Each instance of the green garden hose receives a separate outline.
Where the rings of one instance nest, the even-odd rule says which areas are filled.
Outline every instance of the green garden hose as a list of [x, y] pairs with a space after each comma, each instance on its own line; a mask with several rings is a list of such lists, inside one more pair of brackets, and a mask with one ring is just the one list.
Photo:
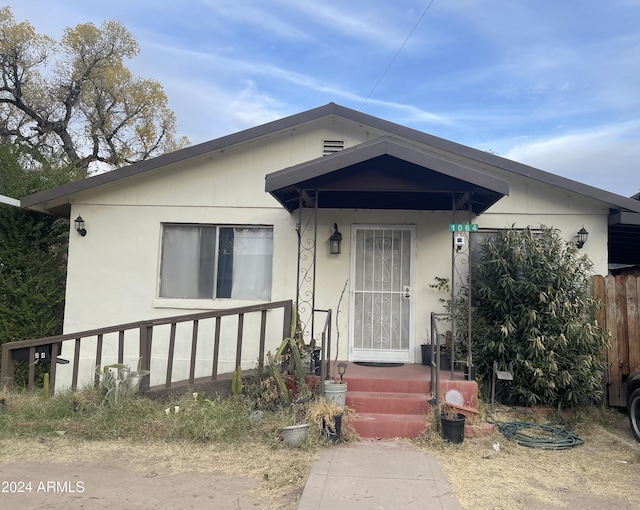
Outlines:
[[583, 440], [566, 429], [554, 427], [546, 425], [515, 421], [516, 422], [496, 422], [498, 429], [506, 438], [514, 441], [519, 445], [550, 450], [562, 450], [577, 446], [584, 444]]

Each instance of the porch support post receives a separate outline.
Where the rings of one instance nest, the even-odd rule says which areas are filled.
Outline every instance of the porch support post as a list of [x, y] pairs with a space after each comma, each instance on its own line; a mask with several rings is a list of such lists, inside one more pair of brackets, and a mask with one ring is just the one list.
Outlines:
[[298, 253], [296, 287], [296, 312], [304, 335], [308, 341], [312, 340], [314, 332], [313, 319], [315, 303], [315, 282], [316, 272], [318, 192], [299, 189], [298, 194], [298, 222], [296, 228], [298, 239]]
[[[451, 278], [450, 282], [451, 318], [451, 377], [454, 378], [455, 361], [462, 361], [469, 367], [472, 361], [471, 350], [471, 259], [471, 249], [470, 245], [471, 235], [470, 231], [454, 232], [454, 236], [462, 236], [466, 239], [463, 245], [455, 246], [452, 238]], [[457, 193], [452, 191], [452, 225], [466, 222], [469, 226], [473, 220], [472, 201], [472, 192]], [[457, 298], [464, 290], [466, 285], [468, 291], [467, 300], [467, 316], [463, 318], [455, 313]], [[460, 338], [466, 342], [467, 354], [466, 360], [457, 360], [455, 356], [455, 348], [459, 333], [467, 338]], [[466, 328], [462, 323], [458, 324], [458, 320], [466, 322]]]
[[314, 262], [313, 265], [311, 307], [311, 315], [310, 342], [314, 339], [315, 323], [315, 306], [316, 284], [317, 239], [318, 221], [318, 212], [319, 192], [315, 191], [314, 210], [314, 225], [313, 258]]
[[298, 197], [299, 201], [298, 210], [298, 221], [296, 225], [297, 241], [298, 241], [297, 248], [298, 252], [297, 261], [296, 286], [296, 298], [295, 302], [296, 310], [296, 314], [300, 313], [299, 312], [300, 306], [300, 286], [301, 264], [301, 259], [302, 243], [301, 239], [302, 235], [302, 222], [303, 218], [302, 211], [303, 206], [302, 193], [300, 192]]
[[[456, 295], [455, 288], [455, 276], [456, 254], [452, 236], [451, 243], [451, 268], [450, 291], [450, 315], [451, 325], [450, 364], [451, 380], [454, 380], [455, 355], [456, 325], [454, 310], [455, 296]], [[452, 216], [451, 223], [456, 224], [456, 209], [457, 205], [455, 192], [452, 192]]]
[[[471, 367], [473, 363], [472, 348], [472, 311], [471, 307], [472, 303], [472, 271], [471, 248], [471, 232], [469, 233], [468, 260], [468, 288], [467, 305], [468, 309], [467, 326], [467, 361], [469, 380], [471, 380]], [[468, 223], [471, 224], [473, 220], [472, 214], [473, 192], [469, 193], [468, 208]]]

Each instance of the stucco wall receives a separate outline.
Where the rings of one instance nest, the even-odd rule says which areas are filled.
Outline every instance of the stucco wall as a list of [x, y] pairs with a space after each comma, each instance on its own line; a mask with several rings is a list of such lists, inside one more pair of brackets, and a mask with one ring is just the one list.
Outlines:
[[[328, 120], [317, 124], [304, 126], [146, 174], [142, 177], [76, 196], [72, 205], [71, 218], [82, 215], [88, 234], [83, 238], [71, 231], [65, 321], [65, 333], [151, 318], [252, 304], [246, 301], [228, 300], [171, 300], [158, 298], [159, 261], [162, 222], [271, 225], [274, 231], [273, 279], [272, 300], [296, 299], [297, 239], [298, 214], [289, 215], [264, 189], [264, 178], [267, 173], [320, 157], [323, 139], [344, 139], [348, 147], [382, 134], [344, 121]], [[336, 309], [342, 288], [349, 277], [351, 249], [350, 233], [353, 224], [408, 224], [416, 226], [415, 267], [412, 289], [414, 317], [412, 350], [415, 361], [420, 362], [419, 345], [428, 334], [430, 312], [442, 311], [441, 294], [429, 287], [436, 277], [449, 277], [451, 273], [451, 236], [447, 225], [467, 221], [448, 212], [412, 211], [320, 210], [318, 218], [316, 271], [317, 279], [316, 308]], [[510, 193], [484, 214], [471, 220], [482, 228], [500, 228], [548, 225], [560, 229], [564, 238], [570, 240], [583, 225], [590, 232], [584, 251], [593, 260], [596, 273], [607, 274], [607, 209], [605, 205], [531, 180], [504, 173], [510, 179]], [[348, 359], [350, 298], [349, 292], [341, 305], [338, 331], [334, 328], [334, 343], [340, 333], [339, 358]], [[175, 366], [178, 373], [185, 372], [190, 352], [190, 333], [185, 331], [177, 348]], [[342, 255], [328, 255], [328, 241], [335, 221], [343, 234]], [[92, 378], [92, 351], [87, 347], [81, 355], [86, 359], [81, 372], [81, 381]], [[257, 359], [257, 346], [246, 344], [242, 362], [249, 367]], [[199, 353], [199, 370], [210, 371], [211, 356], [203, 344]], [[235, 354], [235, 337], [232, 345], [223, 349], [223, 361], [232, 371]], [[126, 355], [127, 363], [134, 364], [138, 357], [136, 341]], [[158, 363], [163, 359], [161, 339], [154, 356]], [[64, 366], [60, 366], [59, 378], [69, 377]], [[63, 355], [69, 356], [72, 345], [63, 346]], [[274, 341], [267, 348], [275, 349]]]

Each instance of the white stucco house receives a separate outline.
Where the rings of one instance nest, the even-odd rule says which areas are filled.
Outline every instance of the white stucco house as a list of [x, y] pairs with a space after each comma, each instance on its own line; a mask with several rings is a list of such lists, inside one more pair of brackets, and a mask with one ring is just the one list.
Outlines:
[[[636, 249], [627, 250], [625, 232], [640, 225], [640, 202], [330, 103], [324, 106], [152, 159], [22, 198], [21, 206], [71, 219], [64, 329], [66, 333], [152, 318], [287, 299], [297, 300], [302, 315], [315, 309], [336, 309], [346, 283], [339, 316], [339, 357], [346, 360], [420, 362], [420, 346], [429, 329], [430, 312], [442, 310], [438, 292], [429, 286], [436, 277], [449, 277], [475, 234], [505, 228], [547, 225], [559, 229], [566, 240], [573, 240], [583, 226], [589, 235], [582, 249], [592, 259], [596, 273], [607, 274], [609, 262], [627, 262]], [[342, 237], [339, 255], [330, 253], [330, 240], [336, 226]], [[176, 363], [189, 356], [189, 342], [176, 347]], [[248, 347], [242, 363], [255, 363], [256, 352]], [[82, 217], [86, 235], [78, 235], [74, 219]], [[210, 364], [203, 349], [202, 366]]]

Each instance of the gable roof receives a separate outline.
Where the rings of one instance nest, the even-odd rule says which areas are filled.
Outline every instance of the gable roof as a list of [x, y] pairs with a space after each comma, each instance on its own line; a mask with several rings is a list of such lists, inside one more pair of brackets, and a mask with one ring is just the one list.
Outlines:
[[509, 192], [509, 184], [507, 180], [475, 168], [466, 166], [459, 162], [412, 144], [387, 136], [382, 137], [291, 167], [266, 175], [265, 189], [290, 212], [299, 207], [299, 196], [307, 190], [307, 196], [316, 196], [320, 208], [355, 208], [421, 210], [452, 210], [454, 199], [469, 205], [475, 214], [479, 215]]
[[446, 156], [450, 161], [457, 160], [462, 165], [477, 168], [494, 167], [606, 203], [614, 210], [640, 212], [640, 202], [556, 175], [479, 150], [450, 141], [332, 103], [245, 130], [121, 168], [27, 196], [21, 199], [21, 206], [27, 208], [69, 218], [71, 206], [71, 198], [74, 194], [118, 182], [180, 162], [264, 136], [269, 135], [329, 116], [334, 116], [389, 133], [393, 137], [400, 138], [428, 146], [435, 152]]

